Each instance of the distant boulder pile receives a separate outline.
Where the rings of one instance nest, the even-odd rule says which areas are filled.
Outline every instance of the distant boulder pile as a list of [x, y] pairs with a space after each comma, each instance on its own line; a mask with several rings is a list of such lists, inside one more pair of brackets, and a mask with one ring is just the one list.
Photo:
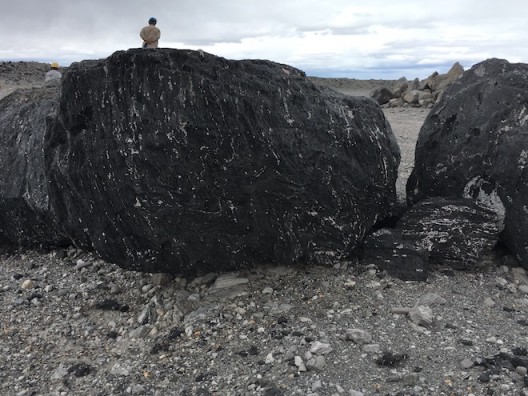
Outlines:
[[26, 83], [33, 84], [40, 84], [43, 82], [45, 73], [50, 70], [49, 64], [37, 62], [28, 62], [23, 61], [19, 62], [0, 62], [0, 75], [6, 84], [10, 85], [15, 84], [22, 84]]
[[373, 90], [369, 95], [383, 107], [402, 107], [406, 106], [419, 107], [431, 107], [437, 102], [444, 92], [447, 87], [462, 76], [464, 72], [464, 69], [457, 61], [446, 74], [434, 73], [426, 79], [421, 81], [417, 78], [412, 81], [408, 81], [404, 76], [396, 83], [394, 87], [381, 87]]

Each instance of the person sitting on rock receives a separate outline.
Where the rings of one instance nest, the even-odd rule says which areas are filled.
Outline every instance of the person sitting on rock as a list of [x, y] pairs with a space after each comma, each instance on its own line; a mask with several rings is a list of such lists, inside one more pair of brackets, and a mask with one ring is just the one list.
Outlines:
[[157, 20], [153, 17], [151, 17], [148, 22], [148, 26], [143, 27], [140, 32], [140, 36], [143, 40], [143, 48], [158, 48], [158, 42], [160, 38], [160, 29], [156, 27]]
[[45, 82], [51, 81], [54, 80], [59, 80], [62, 78], [62, 74], [59, 70], [59, 65], [56, 61], [50, 64], [51, 70], [46, 73], [45, 76]]

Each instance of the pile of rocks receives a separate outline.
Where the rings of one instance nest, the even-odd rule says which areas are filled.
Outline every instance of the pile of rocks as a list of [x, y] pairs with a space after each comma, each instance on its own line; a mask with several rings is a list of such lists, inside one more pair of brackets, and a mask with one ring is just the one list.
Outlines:
[[400, 107], [404, 106], [423, 107], [432, 107], [450, 84], [460, 78], [464, 72], [463, 66], [456, 62], [446, 74], [441, 74], [435, 72], [425, 80], [420, 80], [417, 78], [412, 81], [408, 81], [405, 77], [400, 78], [392, 89], [387, 87], [382, 87], [374, 89], [369, 95], [384, 107]]
[[26, 61], [14, 62], [9, 61], [7, 62], [0, 62], [0, 73], [1, 79], [6, 85], [30, 83], [42, 83], [44, 79], [44, 74], [51, 69], [50, 68], [49, 64], [38, 62], [24, 62]]

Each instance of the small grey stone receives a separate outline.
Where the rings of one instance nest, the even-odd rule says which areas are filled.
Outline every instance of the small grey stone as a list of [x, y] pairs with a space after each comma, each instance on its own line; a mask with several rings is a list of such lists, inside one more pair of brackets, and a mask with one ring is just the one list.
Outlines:
[[331, 352], [333, 349], [330, 344], [324, 343], [318, 342], [320, 341], [315, 341], [310, 348], [310, 352], [316, 355], [325, 355]]
[[381, 352], [381, 348], [380, 344], [366, 344], [362, 346], [362, 348], [363, 352], [368, 353], [377, 353]]
[[434, 305], [442, 305], [447, 303], [447, 300], [446, 300], [439, 295], [435, 293], [426, 293], [419, 298], [415, 305], [416, 306], [423, 305], [427, 306]]
[[21, 284], [21, 289], [30, 289], [34, 287], [35, 286], [34, 282], [30, 279], [25, 279]]
[[314, 382], [311, 387], [312, 391], [316, 391], [322, 388], [323, 387], [322, 382], [321, 380], [318, 380]]
[[288, 348], [284, 355], [284, 359], [288, 361], [292, 359], [297, 356], [296, 355], [298, 350], [298, 347], [296, 346], [292, 346]]
[[492, 298], [488, 297], [484, 299], [484, 305], [488, 307], [492, 307], [495, 306], [496, 303], [495, 302]]
[[349, 396], [363, 396], [365, 395], [361, 392], [354, 390], [350, 390], [349, 392]]
[[306, 367], [301, 357], [299, 356], [295, 356], [294, 358], [294, 362], [295, 364], [298, 368], [300, 372], [304, 372], [307, 371]]
[[198, 293], [192, 293], [194, 294], [190, 294], [187, 299], [190, 301], [200, 301], [201, 299], [200, 294]]
[[359, 329], [350, 329], [346, 331], [344, 339], [347, 341], [351, 340], [352, 341], [356, 343], [361, 345], [370, 343], [372, 340], [372, 336], [367, 331]]
[[513, 267], [512, 270], [513, 279], [522, 285], [528, 285], [528, 276], [525, 269], [521, 267]]
[[91, 261], [85, 261], [81, 259], [78, 259], [74, 268], [77, 270], [80, 270], [89, 266], [93, 264], [93, 262]]
[[290, 311], [293, 307], [291, 304], [283, 303], [284, 304], [272, 303], [270, 304], [265, 306], [265, 308], [268, 308], [272, 314], [277, 314], [286, 313]]
[[528, 285], [521, 285], [517, 288], [523, 293], [528, 294]]
[[138, 317], [137, 320], [137, 321], [140, 325], [144, 325], [148, 323], [149, 319], [149, 313], [150, 307], [147, 305], [141, 312]]
[[416, 386], [418, 384], [419, 378], [418, 374], [413, 374], [415, 373], [404, 376], [402, 379], [402, 381], [405, 386], [412, 387]]
[[238, 277], [234, 274], [224, 274], [226, 275], [219, 276], [215, 281], [212, 287], [212, 289], [216, 290], [233, 287], [238, 285], [245, 284], [249, 282], [249, 279], [245, 278], [240, 278]]
[[432, 325], [433, 321], [433, 313], [431, 308], [426, 306], [420, 305], [421, 306], [416, 306], [409, 310], [409, 316], [412, 322], [419, 326], [428, 327]]
[[497, 277], [496, 280], [496, 285], [500, 288], [506, 288], [508, 285], [508, 281], [505, 279], [501, 277]]
[[143, 325], [133, 330], [129, 333], [129, 337], [132, 339], [139, 339], [144, 338], [149, 334], [151, 330], [150, 326], [146, 325]]
[[471, 359], [467, 358], [460, 363], [460, 364], [463, 369], [467, 369], [471, 368], [474, 364], [474, 363]]
[[68, 368], [62, 363], [61, 363], [58, 368], [54, 371], [51, 377], [52, 380], [60, 380], [64, 378], [68, 375]]
[[121, 289], [118, 285], [114, 284], [111, 284], [110, 287], [110, 294], [115, 295], [121, 293]]
[[474, 344], [473, 340], [466, 338], [462, 338], [460, 340], [459, 338], [459, 342], [463, 345], [468, 346], [473, 346]]
[[515, 370], [516, 370], [517, 374], [524, 377], [525, 376], [528, 374], [528, 369], [526, 367], [522, 366], [517, 366]]
[[157, 320], [157, 315], [153, 305], [150, 303], [143, 308], [137, 319], [139, 325], [144, 325], [148, 323], [153, 323]]
[[152, 275], [152, 284], [160, 286], [164, 286], [168, 284], [173, 280], [173, 276], [172, 274], [162, 273], [156, 273]]
[[309, 370], [315, 371], [319, 371], [323, 370], [326, 366], [326, 360], [324, 356], [317, 356], [311, 358], [307, 360], [306, 364], [306, 368]]
[[129, 376], [130, 374], [131, 369], [122, 365], [120, 364], [122, 363], [115, 363], [110, 370], [110, 374], [116, 375], [119, 376]]
[[193, 288], [203, 286], [201, 285], [206, 285], [210, 284], [216, 280], [217, 276], [215, 273], [209, 273], [205, 275], [200, 277], [195, 278], [194, 280], [189, 283], [189, 287]]
[[391, 375], [387, 377], [386, 380], [387, 383], [398, 383], [402, 381], [403, 379], [404, 378], [400, 375]]
[[131, 393], [135, 395], [144, 395], [145, 393], [145, 389], [143, 385], [138, 384], [131, 387]]

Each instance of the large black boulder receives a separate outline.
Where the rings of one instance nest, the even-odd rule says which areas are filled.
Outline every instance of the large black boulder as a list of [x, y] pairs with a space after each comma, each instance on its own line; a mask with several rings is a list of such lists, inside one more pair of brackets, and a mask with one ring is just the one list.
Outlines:
[[468, 197], [493, 210], [503, 218], [502, 240], [518, 258], [524, 267], [528, 268], [528, 77], [528, 64], [512, 64], [504, 60], [491, 59], [475, 65], [449, 87], [427, 117], [419, 135], [416, 149], [415, 166], [407, 185], [408, 203], [415, 203], [427, 197], [439, 196], [450, 197]]
[[429, 269], [448, 266], [457, 270], [476, 270], [497, 243], [500, 227], [500, 217], [492, 211], [484, 208], [471, 199], [434, 197], [423, 200], [409, 208], [393, 228], [383, 228], [366, 237], [360, 251], [365, 262], [374, 264], [400, 279], [413, 280], [426, 280]]
[[101, 257], [128, 269], [145, 271], [192, 272], [233, 269], [264, 263], [289, 263], [310, 260], [323, 261], [348, 254], [377, 220], [383, 217], [395, 200], [395, 183], [399, 161], [399, 149], [392, 132], [378, 105], [366, 98], [354, 98], [320, 90], [309, 81], [301, 71], [288, 66], [261, 60], [231, 61], [205, 53], [186, 50], [158, 49], [119, 51], [106, 59], [73, 64], [65, 76], [58, 115], [47, 137], [46, 160], [52, 206], [63, 229], [78, 245], [94, 248]]
[[0, 241], [4, 244], [26, 247], [51, 247], [68, 243], [67, 239], [59, 233], [53, 222], [53, 217], [50, 212], [44, 165], [44, 138], [48, 121], [56, 114], [60, 92], [57, 84], [38, 88], [18, 90], [0, 100]]
[[404, 240], [411, 242], [421, 250], [428, 252], [428, 261], [434, 265], [446, 265], [458, 270], [469, 270], [477, 268], [484, 257], [490, 253], [497, 243], [500, 229], [500, 218], [496, 213], [479, 205], [471, 199], [463, 198], [448, 198], [436, 197], [424, 200], [410, 208], [398, 222], [397, 229], [401, 231]]

